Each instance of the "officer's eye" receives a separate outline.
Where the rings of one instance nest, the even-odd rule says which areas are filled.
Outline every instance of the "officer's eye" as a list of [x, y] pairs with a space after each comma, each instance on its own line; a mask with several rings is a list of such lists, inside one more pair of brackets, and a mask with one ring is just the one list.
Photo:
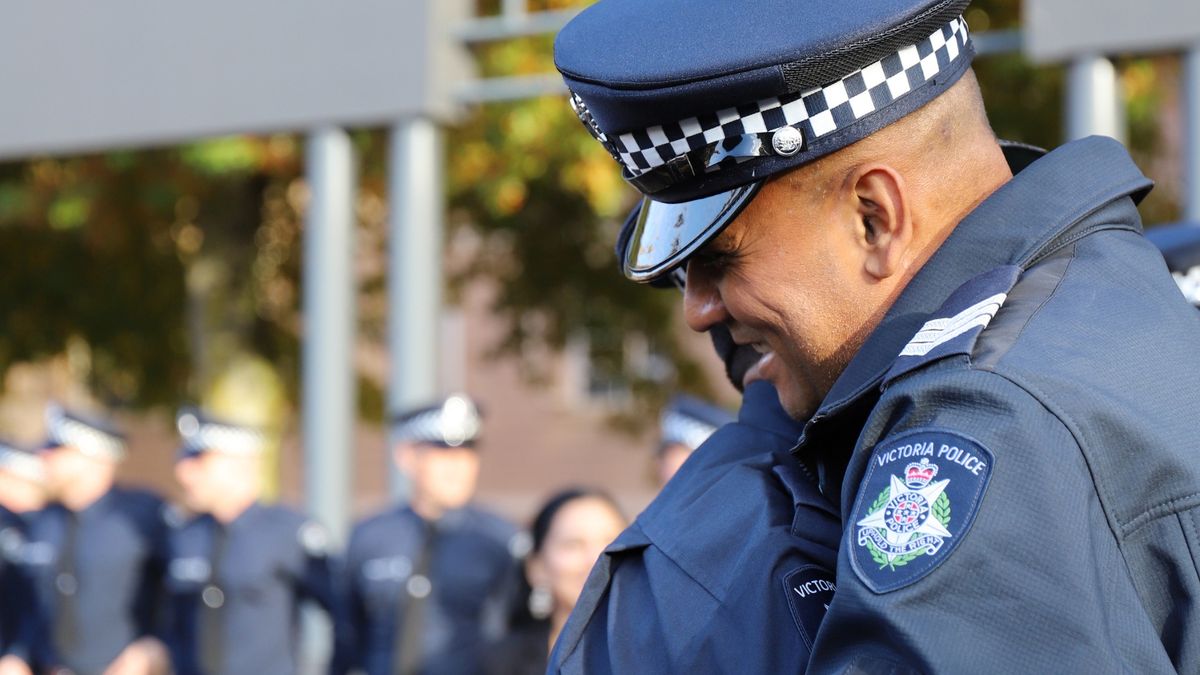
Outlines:
[[732, 267], [740, 255], [736, 251], [716, 248], [710, 246], [693, 255], [689, 260], [689, 267], [693, 265], [697, 266], [703, 271], [710, 274], [720, 275]]

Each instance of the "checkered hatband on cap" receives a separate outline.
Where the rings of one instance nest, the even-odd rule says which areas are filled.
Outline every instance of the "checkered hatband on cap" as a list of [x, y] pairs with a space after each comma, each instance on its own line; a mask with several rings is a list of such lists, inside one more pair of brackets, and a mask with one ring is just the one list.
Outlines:
[[452, 447], [471, 445], [477, 437], [481, 426], [481, 418], [475, 404], [464, 395], [454, 395], [446, 399], [442, 404], [404, 415], [397, 419], [393, 428], [393, 435], [396, 440], [441, 445]]
[[[628, 178], [634, 180], [679, 158], [688, 158], [693, 173], [711, 172], [726, 164], [771, 154], [789, 156], [796, 154], [807, 143], [845, 128], [902, 98], [946, 70], [968, 51], [969, 35], [966, 22], [959, 16], [917, 43], [907, 46], [828, 85], [781, 97], [766, 99], [636, 131], [614, 134], [601, 130], [580, 96], [572, 94], [570, 104], [587, 129], [622, 164]], [[786, 127], [797, 129], [781, 143], [763, 142], [746, 143], [746, 136], [773, 134]], [[698, 151], [707, 151], [698, 172], [691, 156]]]
[[44, 477], [44, 471], [41, 459], [35, 454], [17, 447], [0, 439], [0, 470], [4, 470], [33, 482], [41, 482]]
[[665, 445], [678, 443], [694, 450], [704, 443], [718, 428], [691, 416], [683, 414], [675, 410], [669, 410], [664, 413], [660, 422], [662, 436], [661, 443]]
[[55, 405], [48, 408], [46, 414], [49, 441], [60, 446], [67, 446], [75, 448], [86, 455], [121, 459], [127, 450], [125, 440], [118, 434], [75, 416]]
[[177, 428], [182, 438], [185, 452], [215, 451], [229, 454], [246, 455], [256, 455], [265, 451], [268, 445], [268, 436], [260, 430], [245, 426], [214, 420], [195, 410], [185, 410], [177, 418]]

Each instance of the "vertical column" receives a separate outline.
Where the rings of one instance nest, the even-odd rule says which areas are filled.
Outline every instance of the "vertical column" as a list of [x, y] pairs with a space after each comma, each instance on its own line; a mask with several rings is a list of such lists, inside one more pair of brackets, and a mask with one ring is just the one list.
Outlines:
[[302, 401], [304, 453], [306, 463], [305, 490], [309, 511], [330, 529], [335, 541], [345, 542], [348, 529], [348, 510], [353, 426], [355, 415], [355, 376], [352, 354], [356, 323], [356, 299], [353, 264], [354, 260], [356, 176], [354, 154], [349, 134], [339, 128], [322, 128], [309, 134], [305, 170], [311, 194], [304, 236], [304, 327]]
[[1085, 55], [1077, 58], [1069, 64], [1067, 76], [1067, 113], [1066, 136], [1069, 141], [1092, 135], [1104, 135], [1125, 142], [1125, 124], [1123, 103], [1115, 69], [1111, 61], [1099, 55]]
[[1184, 219], [1200, 225], [1200, 44], [1196, 44], [1184, 54], [1182, 91], [1184, 104], [1184, 143], [1183, 164], [1184, 174], [1183, 207]]
[[[415, 117], [397, 122], [390, 135], [389, 182], [391, 220], [388, 275], [390, 372], [389, 414], [426, 403], [438, 395], [439, 331], [443, 281], [442, 276], [444, 194], [440, 128], [428, 118]], [[393, 470], [392, 479], [393, 493], [404, 493], [404, 479]]]
[[527, 0], [503, 0], [501, 8], [501, 15], [507, 19], [513, 21], [524, 19], [528, 12], [528, 5]]
[[[354, 266], [356, 172], [353, 148], [348, 134], [343, 129], [332, 127], [311, 131], [307, 140], [305, 172], [310, 191], [310, 200], [305, 225], [303, 251], [302, 431], [305, 462], [305, 494], [309, 513], [330, 529], [333, 540], [340, 546], [348, 539], [353, 426], [355, 418], [355, 373], [352, 358], [356, 321], [356, 296]], [[303, 647], [300, 666], [301, 673], [317, 673], [331, 651], [330, 622], [319, 612], [306, 610], [302, 618]]]

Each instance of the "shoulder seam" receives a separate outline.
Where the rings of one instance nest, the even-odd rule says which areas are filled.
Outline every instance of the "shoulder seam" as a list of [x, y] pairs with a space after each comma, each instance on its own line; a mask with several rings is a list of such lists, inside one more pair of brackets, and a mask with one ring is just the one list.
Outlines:
[[[978, 369], [982, 370], [993, 371], [1008, 354], [1016, 343], [1045, 307], [1056, 295], [1064, 282], [1076, 258], [1075, 240], [1063, 247], [1069, 249], [1069, 255], [1066, 266], [1058, 277], [1053, 287], [1029, 314], [1014, 336], [1011, 342], [1001, 350], [997, 350], [996, 354], [987, 359], [989, 363], [985, 366], [981, 365]], [[987, 329], [985, 328], [976, 342], [972, 354], [968, 359], [974, 369], [975, 367], [973, 357], [983, 343], [987, 342]]]
[[1131, 535], [1142, 527], [1160, 518], [1179, 514], [1180, 512], [1194, 507], [1200, 503], [1200, 491], [1165, 500], [1148, 508], [1138, 515], [1134, 517], [1122, 527], [1125, 536]]

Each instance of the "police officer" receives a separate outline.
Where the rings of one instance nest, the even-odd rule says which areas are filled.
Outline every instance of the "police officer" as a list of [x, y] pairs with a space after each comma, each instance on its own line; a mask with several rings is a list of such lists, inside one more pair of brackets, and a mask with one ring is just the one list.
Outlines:
[[28, 650], [36, 669], [86, 674], [107, 672], [163, 672], [167, 665], [166, 653], [160, 641], [164, 597], [162, 587], [166, 559], [168, 532], [163, 502], [154, 494], [115, 485], [116, 470], [126, 453], [126, 440], [110, 422], [51, 406], [47, 410], [48, 439], [42, 452], [49, 495], [55, 501], [33, 517], [29, 540], [22, 558], [32, 577], [39, 624]]
[[37, 454], [7, 441], [0, 439], [0, 600], [0, 673], [20, 671], [7, 668], [27, 670], [29, 655], [23, 651], [28, 640], [21, 637], [22, 633], [32, 628], [32, 611], [34, 607], [29, 580], [21, 564], [28, 533], [29, 517], [44, 506], [44, 468]]
[[720, 427], [733, 421], [733, 417], [722, 409], [690, 396], [680, 395], [672, 399], [664, 409], [660, 417], [660, 442], [655, 456], [656, 473], [660, 487], [666, 484], [693, 452]]
[[1195, 306], [1200, 307], [1200, 224], [1184, 222], [1156, 227], [1147, 232], [1147, 238], [1159, 247], [1176, 283], [1187, 300]]
[[[268, 437], [257, 429], [213, 417], [204, 411], [188, 408], [177, 414], [177, 428], [183, 441], [176, 462], [176, 476], [184, 492], [186, 507], [199, 514], [174, 533], [168, 581], [173, 600], [172, 657], [176, 673], [226, 673], [287, 674], [297, 672], [298, 640], [298, 611], [301, 601], [310, 600], [324, 608], [335, 622], [341, 621], [329, 547], [329, 535], [322, 526], [294, 510], [260, 502], [262, 459]], [[335, 640], [334, 671], [343, 652]]]
[[371, 517], [355, 527], [347, 551], [347, 579], [351, 616], [361, 668], [373, 675], [463, 673], [480, 673], [484, 644], [501, 632], [515, 575], [514, 547], [520, 542], [513, 525], [471, 504], [481, 463], [476, 446], [482, 421], [474, 403], [464, 395], [453, 395], [435, 404], [398, 415], [393, 421], [394, 459], [410, 481], [410, 502]]
[[686, 265], [685, 317], [696, 331], [723, 324], [736, 341], [764, 351], [763, 375], [776, 384], [787, 412], [807, 421], [795, 453], [815, 467], [822, 491], [840, 504], [844, 526], [834, 596], [815, 640], [810, 665], [817, 672], [1021, 672], [1025, 671], [1164, 672], [1200, 670], [1200, 598], [1195, 531], [1200, 491], [1200, 396], [1194, 387], [1200, 316], [1181, 298], [1155, 248], [1143, 238], [1135, 205], [1151, 187], [1116, 141], [1090, 137], [1048, 153], [999, 143], [991, 131], [969, 63], [973, 52], [959, 0], [915, 0], [893, 3], [774, 0], [754, 3], [602, 0], [571, 22], [558, 37], [556, 56], [584, 122], [625, 167], [627, 179], [647, 195], [625, 253], [625, 274], [643, 282]]

